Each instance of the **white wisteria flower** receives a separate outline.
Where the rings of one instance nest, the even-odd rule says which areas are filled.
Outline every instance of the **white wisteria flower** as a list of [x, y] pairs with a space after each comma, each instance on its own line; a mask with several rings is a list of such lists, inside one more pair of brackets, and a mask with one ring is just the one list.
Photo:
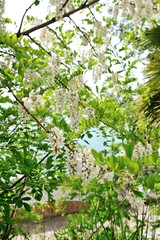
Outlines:
[[107, 181], [113, 181], [114, 177], [114, 172], [108, 171], [107, 168], [104, 172], [104, 174], [102, 174], [100, 180], [98, 181], [102, 184], [103, 184]]
[[81, 60], [82, 64], [84, 64], [89, 60], [87, 59], [91, 59], [93, 56], [93, 51], [94, 50], [90, 49], [83, 48], [81, 52]]
[[52, 58], [51, 56], [48, 62], [48, 66], [42, 71], [49, 73], [50, 73], [50, 76], [47, 77], [47, 82], [49, 86], [52, 86], [54, 82], [55, 77], [60, 73], [60, 57], [56, 54], [52, 54]]
[[0, 0], [0, 30], [1, 28], [4, 32], [5, 30], [5, 25], [3, 17], [3, 15], [5, 11], [5, 0]]
[[38, 95], [31, 93], [30, 92], [29, 97], [26, 97], [22, 98], [22, 100], [24, 104], [25, 107], [30, 111], [34, 111], [36, 108], [37, 107], [43, 108], [45, 105], [42, 95]]
[[48, 132], [48, 137], [51, 143], [53, 152], [57, 154], [59, 154], [61, 151], [61, 149], [64, 145], [64, 139], [62, 131], [58, 128], [56, 127], [52, 127], [50, 130], [49, 134]]
[[24, 75], [25, 82], [28, 84], [33, 83], [31, 82], [35, 79], [37, 79], [41, 77], [39, 73], [36, 71], [32, 71], [34, 70], [27, 69]]
[[18, 116], [22, 118], [27, 121], [30, 119], [30, 116], [21, 104], [18, 104]]
[[65, 104], [67, 103], [66, 98], [66, 90], [62, 88], [61, 89], [57, 89], [55, 92], [56, 104], [56, 111], [59, 113], [63, 113], [63, 112], [65, 109]]
[[101, 81], [102, 71], [102, 65], [100, 64], [96, 65], [95, 65], [92, 70], [92, 74], [94, 83], [97, 83], [100, 79]]
[[93, 118], [95, 117], [95, 109], [91, 107], [86, 107], [84, 110], [85, 113], [88, 117]]
[[69, 171], [70, 174], [72, 175], [76, 175], [81, 176], [82, 174], [82, 153], [81, 149], [74, 149], [73, 151], [68, 149], [67, 150], [67, 167]]
[[126, 198], [129, 202], [132, 208], [137, 209], [139, 209], [144, 206], [144, 200], [136, 197], [133, 193], [132, 191], [128, 191], [126, 197]]
[[152, 148], [151, 144], [147, 143], [146, 146], [139, 142], [135, 145], [133, 152], [133, 158], [138, 159], [138, 158], [142, 158], [144, 156], [151, 155], [152, 153]]

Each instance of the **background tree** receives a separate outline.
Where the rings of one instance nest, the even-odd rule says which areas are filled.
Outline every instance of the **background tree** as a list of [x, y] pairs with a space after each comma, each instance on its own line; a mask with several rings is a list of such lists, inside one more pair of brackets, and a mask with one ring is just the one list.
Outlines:
[[150, 123], [154, 123], [157, 127], [159, 125], [160, 121], [160, 82], [159, 78], [160, 74], [159, 75], [160, 64], [158, 54], [159, 56], [160, 40], [159, 42], [160, 32], [160, 27], [156, 25], [156, 27], [146, 31], [144, 35], [144, 39], [142, 43], [143, 48], [150, 50], [150, 53], [148, 57], [149, 62], [146, 67], [145, 70], [145, 74], [148, 80], [146, 84], [146, 92], [144, 95], [144, 100], [141, 99], [141, 109], [145, 114], [147, 116]]

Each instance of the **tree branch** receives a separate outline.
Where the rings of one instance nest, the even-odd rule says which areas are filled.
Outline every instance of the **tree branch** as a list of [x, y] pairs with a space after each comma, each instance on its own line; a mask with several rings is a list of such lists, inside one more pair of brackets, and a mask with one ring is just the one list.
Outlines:
[[97, 22], [97, 20], [95, 16], [90, 7], [88, 7], [89, 10], [96, 22]]
[[63, 3], [61, 10], [60, 8], [61, 12], [65, 6], [66, 6], [69, 1], [70, 0], [66, 0], [64, 4]]
[[43, 126], [43, 124], [31, 113], [30, 112], [26, 107], [22, 101], [15, 95], [13, 91], [9, 85], [7, 85], [7, 86], [9, 90], [12, 94], [16, 100], [25, 110], [38, 124], [39, 126], [40, 124], [41, 128], [47, 132], [47, 128], [46, 130], [45, 126]]
[[[18, 32], [17, 35], [17, 37], [20, 37], [22, 35], [29, 35], [29, 34], [45, 27], [56, 22], [57, 22], [57, 20], [55, 16], [54, 18], [39, 25], [34, 27], [22, 32]], [[68, 12], [69, 13], [64, 13], [63, 16], [63, 18], [69, 17], [71, 15], [79, 11], [89, 7], [90, 6], [100, 1], [101, 0], [92, 0], [92, 1], [88, 3], [86, 2], [79, 7]]]
[[40, 47], [38, 48], [40, 48], [44, 51], [50, 56], [52, 56], [52, 54], [43, 47], [40, 43], [35, 40], [34, 41], [34, 37], [33, 39], [30, 35], [27, 35], [31, 40], [32, 41], [38, 46]]

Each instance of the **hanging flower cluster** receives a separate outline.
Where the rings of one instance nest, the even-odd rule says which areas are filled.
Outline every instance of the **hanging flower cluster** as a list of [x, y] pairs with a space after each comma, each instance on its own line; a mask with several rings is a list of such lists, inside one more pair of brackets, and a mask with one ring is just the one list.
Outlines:
[[133, 191], [129, 190], [127, 193], [126, 198], [129, 202], [132, 208], [135, 209], [139, 209], [144, 206], [144, 200], [140, 198], [138, 198], [134, 195]]
[[110, 171], [107, 170], [106, 167], [102, 166], [104, 167], [101, 167], [100, 172], [100, 177], [99, 181], [102, 185], [103, 184], [107, 181], [113, 181], [114, 177], [114, 172]]
[[95, 160], [91, 154], [89, 149], [85, 149], [82, 151], [82, 155], [83, 167], [82, 176], [84, 180], [82, 181], [87, 182], [91, 180], [95, 177], [97, 177], [100, 171], [100, 168], [97, 164], [96, 166]]
[[56, 103], [56, 110], [57, 108], [59, 113], [60, 112], [62, 113], [65, 109], [66, 105], [69, 111], [69, 115], [71, 126], [75, 129], [77, 129], [79, 123], [80, 117], [80, 112], [78, 107], [79, 99], [79, 91], [82, 87], [83, 86], [83, 82], [81, 77], [75, 77], [69, 82], [68, 89], [59, 89], [55, 91]]
[[65, 109], [66, 101], [66, 96], [67, 98], [66, 94], [66, 90], [62, 88], [61, 89], [57, 89], [55, 92], [56, 104], [56, 109], [58, 113], [63, 113]]
[[118, 76], [117, 72], [113, 71], [115, 72], [112, 72], [112, 83], [116, 94], [118, 95], [120, 91], [120, 85], [118, 83]]
[[133, 158], [137, 159], [140, 158], [145, 157], [143, 156], [151, 155], [152, 153], [152, 148], [151, 144], [147, 143], [147, 145], [145, 146], [141, 143], [139, 142], [135, 145], [133, 153]]
[[36, 95], [32, 93], [31, 94], [30, 92], [29, 97], [26, 97], [22, 99], [25, 107], [30, 111], [34, 111], [36, 107], [40, 107], [40, 108], [44, 107], [45, 104], [44, 103], [42, 95]]
[[100, 64], [98, 64], [94, 66], [92, 71], [92, 75], [94, 83], [97, 83], [99, 79], [100, 80], [101, 79], [102, 71], [102, 65]]
[[43, 71], [51, 74], [50, 75], [50, 76], [47, 77], [47, 84], [48, 86], [52, 86], [55, 80], [55, 78], [60, 72], [60, 57], [56, 54], [53, 53], [51, 58], [49, 60], [48, 65]]
[[3, 16], [5, 9], [5, 0], [0, 0], [0, 30], [1, 28], [4, 32], [5, 30], [5, 26]]
[[53, 152], [56, 154], [59, 154], [61, 151], [61, 149], [64, 145], [64, 140], [63, 133], [56, 127], [52, 127], [50, 130], [49, 134], [48, 132], [48, 137], [51, 143]]
[[132, 174], [127, 170], [125, 170], [119, 175], [118, 184], [121, 188], [121, 192], [118, 196], [118, 200], [120, 201], [124, 201], [122, 200], [127, 199], [130, 204], [132, 208], [137, 209], [140, 207], [144, 206], [144, 200], [136, 197], [134, 193], [129, 186], [130, 185], [135, 185], [136, 183], [135, 179], [134, 179]]
[[94, 50], [90, 49], [83, 48], [81, 52], [81, 63], [84, 64], [89, 60], [87, 59], [91, 59], [93, 56], [93, 51]]
[[91, 181], [93, 178], [98, 177], [99, 177], [99, 181], [102, 185], [105, 181], [112, 181], [114, 177], [114, 173], [109, 171], [108, 170], [107, 166], [100, 166], [97, 164], [96, 163], [94, 158], [91, 153], [89, 149], [85, 148], [76, 148], [78, 149], [74, 149], [74, 151], [67, 150], [67, 167], [69, 171], [70, 174], [74, 176], [81, 176], [84, 183]]
[[80, 177], [82, 174], [82, 153], [81, 149], [74, 149], [74, 151], [72, 151], [68, 149], [67, 150], [67, 168], [70, 174], [73, 175], [77, 175], [77, 173]]
[[115, 2], [113, 10], [113, 15], [111, 16], [115, 19], [119, 19], [117, 18], [121, 16], [119, 15], [123, 15], [130, 14], [135, 22], [135, 23], [139, 24], [141, 20], [142, 17], [144, 17], [148, 20], [149, 20], [154, 17], [154, 6], [152, 1], [150, 0], [145, 1], [143, 0], [122, 0], [122, 2], [121, 3], [117, 2]]
[[24, 75], [24, 77], [26, 84], [28, 84], [33, 83], [31, 82], [35, 79], [37, 79], [41, 77], [39, 73], [36, 71], [32, 71], [34, 70], [27, 69]]
[[[44, 103], [42, 95], [36, 95], [32, 93], [31, 94], [30, 92], [29, 97], [24, 97], [22, 100], [22, 101], [24, 105], [27, 109], [30, 112], [35, 111], [36, 108], [43, 108], [45, 105], [45, 103]], [[20, 103], [18, 106], [18, 114], [19, 116], [24, 118], [25, 120], [29, 120], [30, 118], [29, 114], [28, 113]]]
[[27, 121], [30, 119], [30, 116], [21, 104], [18, 104], [18, 116], [22, 118]]
[[55, 11], [55, 17], [57, 21], [60, 20], [62, 20], [64, 12], [65, 12], [66, 8], [66, 5], [65, 7], [63, 6], [64, 2], [65, 1], [59, 0], [50, 0], [49, 3], [48, 10], [49, 8], [49, 12], [50, 14], [53, 8], [53, 11]]

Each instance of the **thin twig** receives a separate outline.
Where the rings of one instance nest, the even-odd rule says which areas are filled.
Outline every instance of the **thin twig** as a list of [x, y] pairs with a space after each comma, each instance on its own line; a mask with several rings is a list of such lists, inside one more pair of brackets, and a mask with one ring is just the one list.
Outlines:
[[42, 45], [29, 35], [27, 35], [38, 47], [39, 45], [39, 49], [40, 48], [44, 51], [50, 56], [51, 56], [53, 55], [42, 46]]
[[69, 90], [69, 88], [57, 77], [54, 78], [66, 89]]
[[47, 29], [56, 35], [56, 36], [60, 41], [65, 48], [68, 49], [70, 48], [64, 43], [64, 42], [58, 35], [56, 32], [57, 31], [53, 31], [55, 30], [47, 26]]
[[93, 12], [89, 6], [88, 8], [89, 10], [96, 22], [97, 22], [97, 20]]
[[6, 51], [4, 51], [0, 50], [0, 53], [6, 54], [15, 58], [15, 55], [11, 53], [9, 53]]
[[18, 118], [18, 116], [17, 116], [8, 124], [7, 129], [13, 124], [14, 124], [14, 123]]
[[17, 36], [20, 34], [22, 26], [25, 16], [29, 9], [31, 9], [31, 7], [35, 4], [35, 0], [25, 11], [22, 17], [19, 29], [17, 33]]
[[82, 34], [83, 36], [87, 41], [91, 47], [96, 56], [97, 56], [97, 54], [95, 50], [95, 49], [91, 43], [89, 39], [86, 35], [80, 28], [73, 19], [69, 16], [68, 18], [69, 18], [76, 27]]
[[70, 0], [66, 0], [64, 4], [63, 4], [61, 9], [59, 10], [62, 11], [64, 9], [62, 8], [66, 8], [65, 7], [69, 1]]

